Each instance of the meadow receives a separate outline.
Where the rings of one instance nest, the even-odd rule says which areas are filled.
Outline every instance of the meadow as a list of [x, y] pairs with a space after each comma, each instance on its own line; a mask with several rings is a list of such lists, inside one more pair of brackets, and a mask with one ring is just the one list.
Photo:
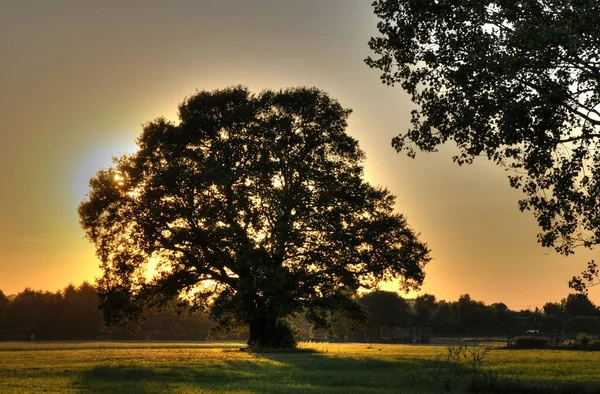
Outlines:
[[[510, 350], [497, 347], [485, 352], [485, 346], [476, 346], [455, 354], [456, 346], [427, 345], [337, 344], [316, 343], [304, 344], [296, 351], [247, 352], [240, 350], [242, 343], [225, 342], [0, 342], [0, 393], [288, 393], [440, 393], [444, 392], [561, 393], [600, 392], [600, 352], [560, 350]], [[473, 353], [481, 355], [480, 363], [473, 360]]]

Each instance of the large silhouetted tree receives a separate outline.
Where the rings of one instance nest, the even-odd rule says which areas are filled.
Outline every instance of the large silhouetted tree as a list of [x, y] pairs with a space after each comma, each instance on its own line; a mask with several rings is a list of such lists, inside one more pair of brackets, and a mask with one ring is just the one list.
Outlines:
[[256, 95], [241, 87], [210, 92], [200, 92], [185, 100], [179, 107], [179, 124], [160, 118], [145, 125], [138, 141], [139, 151], [115, 160], [111, 168], [100, 171], [90, 182], [91, 192], [79, 208], [81, 223], [102, 262], [103, 276], [98, 283], [101, 305], [108, 323], [139, 314], [145, 304], [158, 304], [175, 296], [194, 297], [196, 304], [207, 306], [222, 325], [245, 324], [250, 328], [250, 345], [285, 347], [295, 343], [286, 319], [303, 309], [311, 321], [324, 324], [332, 311], [349, 313], [361, 311], [351, 296], [361, 287], [370, 289], [380, 280], [399, 279], [404, 287], [418, 287], [424, 279], [423, 265], [429, 260], [427, 246], [421, 243], [402, 215], [393, 212], [394, 197], [385, 189], [371, 186], [363, 180], [363, 153], [354, 139], [345, 133], [349, 111], [320, 90], [303, 88], [263, 92]]
[[[520, 210], [533, 210], [541, 227], [540, 242], [565, 254], [572, 253], [576, 246], [595, 247], [600, 241], [600, 49], [600, 3], [594, 0], [568, 1], [523, 1], [378, 0], [373, 3], [381, 36], [370, 39], [370, 46], [376, 55], [366, 60], [368, 65], [381, 71], [383, 83], [401, 85], [418, 107], [412, 112], [412, 129], [393, 139], [393, 147], [414, 157], [416, 150], [433, 151], [448, 141], [454, 141], [461, 152], [454, 159], [460, 163], [469, 163], [477, 156], [485, 156], [512, 171], [509, 184], [522, 190], [526, 197], [520, 201]], [[592, 275], [572, 284], [581, 288], [598, 275]]]

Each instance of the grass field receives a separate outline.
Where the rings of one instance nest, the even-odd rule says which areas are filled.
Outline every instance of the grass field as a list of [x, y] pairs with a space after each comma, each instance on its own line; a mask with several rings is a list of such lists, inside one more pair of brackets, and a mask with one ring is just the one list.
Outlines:
[[[520, 350], [494, 349], [485, 355], [481, 366], [474, 368], [473, 358], [461, 356], [461, 362], [448, 360], [448, 347], [429, 345], [305, 344], [296, 352], [264, 352], [252, 353], [240, 351], [241, 343], [82, 342], [14, 343], [0, 343], [0, 393], [233, 393], [427, 393], [448, 392], [563, 393], [600, 392], [600, 352], [553, 350]], [[473, 348], [476, 353], [482, 349]]]

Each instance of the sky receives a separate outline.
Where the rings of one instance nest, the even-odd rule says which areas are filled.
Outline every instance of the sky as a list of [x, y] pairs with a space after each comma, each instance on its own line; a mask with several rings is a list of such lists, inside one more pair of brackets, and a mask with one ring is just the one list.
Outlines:
[[[369, 68], [362, 62], [370, 53], [367, 42], [377, 31], [370, 0], [279, 0], [113, 1], [17, 0], [0, 2], [0, 167], [0, 290], [14, 295], [27, 287], [53, 291], [100, 276], [97, 257], [79, 225], [76, 209], [85, 196], [89, 178], [110, 164], [112, 156], [134, 152], [141, 125], [160, 116], [176, 120], [177, 105], [198, 90], [212, 90], [241, 84], [253, 91], [310, 85], [326, 91], [352, 112], [348, 130], [366, 153], [365, 171], [368, 182], [389, 188], [397, 197], [396, 206], [431, 249], [433, 261], [426, 266], [426, 280], [420, 292], [434, 294], [438, 299], [455, 300], [464, 293], [487, 303], [503, 302], [513, 309], [540, 307], [547, 301], [558, 301], [569, 293], [568, 279], [582, 271], [597, 252], [582, 250], [567, 258], [537, 244], [538, 227], [532, 214], [518, 212], [519, 192], [510, 188], [504, 171], [483, 159], [461, 168], [450, 160], [456, 149], [450, 145], [442, 147], [438, 153], [420, 154], [413, 160], [391, 148], [391, 137], [408, 131], [412, 103], [402, 89], [381, 84], [378, 72]], [[591, 289], [589, 298], [600, 304], [600, 289]], [[384, 290], [397, 290], [397, 284], [383, 284]]]

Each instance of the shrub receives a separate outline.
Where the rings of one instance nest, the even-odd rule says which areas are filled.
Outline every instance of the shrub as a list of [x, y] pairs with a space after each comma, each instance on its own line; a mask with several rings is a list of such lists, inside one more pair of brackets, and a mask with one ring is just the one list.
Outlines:
[[581, 332], [579, 333], [578, 333], [575, 339], [575, 343], [580, 346], [585, 347], [589, 344], [591, 339], [585, 332]]
[[513, 348], [522, 349], [534, 349], [543, 348], [548, 346], [548, 339], [532, 336], [520, 336], [515, 338], [514, 342], [512, 345]]
[[581, 332], [575, 338], [574, 342], [567, 346], [570, 349], [577, 350], [581, 350], [600, 351], [600, 340], [593, 340], [587, 333]]

